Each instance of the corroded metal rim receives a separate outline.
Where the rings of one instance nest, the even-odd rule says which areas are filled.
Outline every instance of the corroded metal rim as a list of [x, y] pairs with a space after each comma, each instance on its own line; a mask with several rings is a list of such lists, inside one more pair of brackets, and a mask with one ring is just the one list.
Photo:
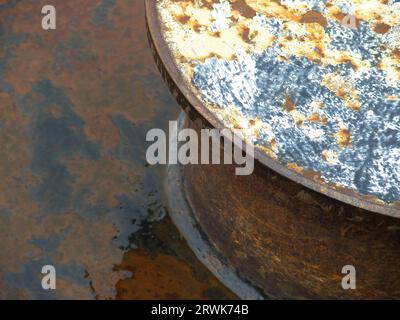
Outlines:
[[[240, 299], [247, 300], [261, 300], [265, 298], [258, 290], [244, 280], [240, 278], [236, 271], [231, 268], [224, 260], [207, 239], [205, 239], [205, 235], [202, 231], [193, 214], [189, 201], [187, 201], [184, 189], [182, 165], [169, 165], [167, 169], [167, 176], [165, 182], [165, 187], [168, 203], [170, 209], [170, 216], [180, 233], [185, 239], [198, 259], [227, 287], [237, 295]], [[170, 144], [171, 148], [177, 148], [177, 131], [184, 128], [185, 118], [185, 113], [181, 112], [178, 121], [178, 129], [171, 133]]]
[[[170, 50], [162, 35], [162, 26], [158, 17], [157, 0], [145, 0], [146, 12], [146, 19], [150, 44], [158, 66], [162, 75], [170, 88], [171, 91], [184, 109], [193, 108], [213, 127], [219, 129], [226, 128], [223, 124], [202, 102], [192, 91], [188, 86], [184, 85], [185, 81], [173, 58]], [[391, 204], [379, 203], [377, 198], [369, 196], [363, 196], [351, 190], [337, 190], [327, 184], [323, 184], [301, 174], [289, 169], [264, 153], [257, 148], [255, 148], [254, 154], [257, 161], [286, 177], [311, 189], [343, 202], [363, 209], [393, 217], [400, 218], [400, 204]]]

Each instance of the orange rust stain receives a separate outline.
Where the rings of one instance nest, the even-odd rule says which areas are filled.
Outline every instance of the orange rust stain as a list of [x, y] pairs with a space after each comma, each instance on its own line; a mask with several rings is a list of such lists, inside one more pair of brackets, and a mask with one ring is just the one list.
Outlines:
[[314, 113], [307, 119], [311, 122], [319, 122], [321, 121], [320, 117], [318, 113]]
[[316, 23], [320, 25], [324, 28], [326, 28], [328, 24], [327, 19], [319, 12], [313, 10], [308, 12], [302, 16], [300, 22], [303, 23]]
[[383, 34], [387, 33], [391, 30], [391, 26], [388, 25], [384, 23], [377, 23], [373, 28], [374, 32], [378, 33], [379, 34]]
[[288, 163], [287, 166], [289, 169], [301, 174], [304, 172], [304, 167], [303, 169], [300, 165], [299, 167], [296, 163]]
[[277, 156], [275, 151], [273, 151], [277, 149], [277, 143], [275, 139], [273, 139], [270, 143], [271, 147], [269, 147], [261, 145], [257, 148], [261, 148], [259, 149], [270, 157], [274, 159], [277, 159]]
[[394, 95], [388, 95], [387, 94], [386, 99], [390, 101], [395, 101], [399, 99], [398, 96]]
[[310, 179], [320, 184], [325, 184], [326, 182], [321, 176], [321, 174], [317, 172], [310, 170], [305, 170], [304, 169], [303, 174], [305, 177]]
[[395, 59], [396, 58], [399, 62], [400, 60], [400, 49], [394, 49], [392, 53]]
[[258, 35], [258, 31], [257, 30], [251, 31], [247, 26], [243, 25], [239, 27], [238, 26], [238, 31], [243, 41], [247, 43], [251, 43], [254, 38]]
[[203, 300], [207, 298], [204, 293], [210, 287], [210, 283], [196, 279], [191, 268], [187, 264], [175, 257], [161, 253], [153, 257], [143, 250], [134, 250], [125, 254], [123, 261], [120, 265], [116, 266], [116, 270], [130, 271], [134, 275], [130, 278], [121, 280], [116, 284], [117, 294], [116, 299], [199, 299]]
[[277, 150], [278, 148], [278, 143], [276, 139], [274, 138], [272, 138], [270, 142], [270, 143], [272, 150]]
[[249, 19], [253, 18], [256, 14], [256, 11], [250, 6], [249, 6], [245, 0], [233, 0], [231, 3], [232, 9], [237, 11], [244, 17]]
[[191, 18], [189, 15], [182, 14], [184, 15], [180, 15], [175, 17], [178, 22], [182, 24], [187, 24]]
[[349, 56], [344, 53], [337, 59], [338, 63], [350, 63], [352, 67], [356, 72], [359, 68], [358, 64], [355, 62], [353, 58]]
[[296, 108], [295, 109], [295, 104], [293, 100], [290, 96], [291, 95], [286, 94], [284, 106], [286, 111], [290, 112], [295, 110]]
[[243, 25], [239, 31], [241, 36], [243, 40], [244, 41], [248, 43], [251, 42], [250, 39], [250, 29], [248, 27], [244, 26]]
[[308, 119], [308, 121], [313, 122], [311, 123], [316, 123], [327, 124], [328, 122], [328, 118], [325, 117], [321, 118], [321, 117], [318, 113], [314, 112], [315, 113], [312, 113]]
[[336, 138], [338, 145], [342, 147], [342, 148], [351, 147], [352, 144], [351, 139], [351, 134], [349, 130], [345, 128], [343, 128], [338, 131], [340, 132], [335, 133], [334, 136]]

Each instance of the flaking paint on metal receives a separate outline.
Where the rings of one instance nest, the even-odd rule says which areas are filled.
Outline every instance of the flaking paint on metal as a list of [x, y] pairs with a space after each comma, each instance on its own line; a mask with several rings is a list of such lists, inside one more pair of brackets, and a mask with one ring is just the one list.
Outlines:
[[[165, 39], [169, 45], [176, 64], [186, 80], [186, 84], [199, 99], [228, 127], [239, 129], [239, 133], [256, 144], [262, 152], [284, 164], [291, 170], [296, 171], [291, 176], [301, 175], [305, 177], [296, 179], [310, 181], [313, 188], [339, 198], [344, 198], [349, 202], [375, 211], [384, 212], [397, 212], [396, 171], [396, 145], [384, 146], [370, 152], [382, 154], [378, 160], [386, 164], [378, 167], [375, 162], [369, 166], [364, 158], [365, 166], [371, 170], [362, 171], [363, 166], [354, 162], [350, 167], [349, 159], [356, 159], [358, 154], [362, 165], [362, 143], [356, 148], [352, 142], [357, 140], [355, 134], [358, 130], [349, 130], [342, 120], [333, 126], [327, 122], [334, 120], [335, 114], [320, 115], [312, 112], [307, 119], [296, 104], [292, 110], [287, 110], [284, 99], [293, 99], [288, 91], [279, 107], [272, 108], [271, 104], [263, 107], [260, 105], [256, 111], [245, 109], [252, 104], [252, 83], [246, 80], [236, 82], [231, 79], [240, 89], [247, 84], [249, 97], [243, 97], [242, 104], [233, 97], [231, 103], [227, 99], [231, 93], [228, 85], [226, 95], [218, 86], [230, 82], [228, 71], [240, 70], [237, 74], [249, 74], [254, 54], [266, 49], [259, 46], [266, 41], [242, 42], [240, 31], [236, 34], [223, 30], [218, 33], [211, 28], [216, 19], [207, 20], [216, 12], [216, 8], [231, 4], [230, 23], [228, 29], [240, 29], [251, 21], [262, 19], [257, 5], [250, 1], [207, 1], [200, 3], [188, 1], [157, 1]], [[296, 132], [301, 132], [304, 138], [307, 127], [314, 140], [319, 138], [315, 135], [320, 132], [327, 137], [330, 142], [318, 146], [318, 158], [307, 158], [307, 152], [292, 154], [294, 146], [276, 138], [274, 130], [278, 123], [265, 120], [261, 107], [268, 111], [270, 107], [277, 112], [276, 119], [293, 118], [295, 125], [287, 125]], [[287, 9], [281, 11], [277, 10], [276, 16], [284, 14], [286, 19], [292, 19], [295, 25], [307, 25], [315, 36], [323, 34], [322, 28], [327, 27], [318, 20], [304, 22], [304, 16], [312, 9], [321, 10], [322, 4], [300, 1], [312, 6], [290, 11], [283, 5], [275, 1], [263, 1], [261, 5]], [[331, 84], [334, 78], [324, 80], [327, 92], [331, 91], [330, 98], [343, 110], [355, 117], [366, 116], [371, 110], [364, 109], [360, 111], [357, 99], [357, 91], [351, 90], [344, 94], [344, 107], [340, 104], [340, 93]], [[346, 66], [350, 71], [354, 68], [365, 69], [367, 60], [360, 60], [345, 51], [336, 56], [331, 54], [323, 61], [317, 59], [318, 54], [307, 51], [303, 53], [312, 63], [326, 65], [332, 64], [333, 59], [338, 66]], [[382, 34], [376, 32], [376, 25], [382, 22], [366, 9], [357, 14], [360, 21], [364, 18], [363, 33], [370, 26], [375, 28], [376, 37], [382, 40]], [[386, 16], [381, 16], [391, 27], [390, 37], [398, 35], [398, 12], [394, 10]], [[326, 15], [335, 26], [340, 25], [340, 9], [332, 2]], [[394, 69], [383, 73], [388, 81], [398, 81], [398, 72]], [[397, 100], [387, 99], [388, 107], [395, 113]], [[396, 41], [390, 44], [392, 47], [388, 57], [396, 57]], [[380, 11], [388, 13], [388, 3], [378, 5]], [[174, 29], [183, 29], [186, 35], [182, 40]], [[363, 135], [368, 128], [360, 124], [360, 142]], [[226, 50], [219, 50], [224, 43], [229, 47], [233, 54]], [[201, 37], [211, 39], [208, 46], [204, 41], [198, 41]], [[290, 135], [296, 146], [302, 145], [301, 141], [297, 141]], [[324, 45], [324, 51], [329, 52], [322, 41], [315, 44], [319, 46]], [[288, 149], [287, 154], [279, 149], [279, 145]], [[238, 55], [234, 48], [243, 50], [243, 55]], [[388, 134], [384, 131], [378, 131], [381, 138]], [[388, 85], [386, 94], [395, 88]], [[316, 147], [312, 144], [302, 144], [306, 147]], [[281, 114], [285, 108], [287, 113], [284, 118]], [[367, 179], [372, 173], [376, 179]], [[302, 61], [302, 67], [310, 62]], [[384, 160], [389, 156], [393, 161]], [[252, 12], [246, 9], [247, 7], [253, 8]], [[189, 50], [191, 46], [198, 46], [192, 50]], [[380, 89], [375, 93], [383, 94]], [[318, 112], [325, 108], [321, 105]], [[371, 90], [365, 89], [366, 95]], [[340, 166], [343, 170], [337, 173]], [[189, 20], [181, 18], [188, 16]], [[272, 46], [271, 41], [266, 46]], [[297, 51], [294, 56], [300, 56]], [[239, 62], [243, 63], [242, 70]], [[188, 12], [193, 14], [190, 18]], [[234, 39], [233, 43], [227, 41]], [[224, 79], [217, 78], [221, 75]], [[253, 88], [256, 92], [259, 88]], [[339, 98], [335, 100], [336, 94]], [[261, 101], [265, 100], [263, 95]]]

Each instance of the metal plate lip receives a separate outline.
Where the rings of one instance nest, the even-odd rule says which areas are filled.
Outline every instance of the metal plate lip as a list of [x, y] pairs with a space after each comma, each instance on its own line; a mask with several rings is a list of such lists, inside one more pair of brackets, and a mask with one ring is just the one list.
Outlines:
[[[263, 295], [262, 290], [253, 286], [250, 282], [241, 278], [237, 271], [227, 264], [224, 259], [218, 251], [206, 237], [195, 217], [193, 213], [190, 197], [185, 192], [183, 166], [179, 164], [175, 165], [167, 165], [167, 175], [164, 183], [164, 187], [167, 197], [168, 204], [170, 209], [169, 214], [174, 223], [198, 259], [228, 288], [238, 296], [241, 300], [262, 300], [270, 298]], [[173, 148], [177, 148], [182, 143], [177, 143], [177, 131], [183, 129], [187, 115], [182, 111], [178, 118], [178, 127], [171, 133], [170, 144]]]
[[[203, 103], [193, 92], [189, 86], [185, 85], [180, 86], [177, 84], [187, 84], [174, 59], [167, 43], [162, 34], [162, 26], [159, 18], [157, 6], [157, 0], [144, 0], [146, 9], [146, 21], [150, 40], [154, 46], [165, 70], [171, 78], [175, 85], [190, 104], [203, 118], [215, 128], [221, 130], [225, 128], [223, 124]], [[328, 184], [321, 184], [288, 168], [270, 157], [256, 147], [254, 151], [255, 159], [264, 165], [287, 178], [308, 188], [350, 205], [369, 211], [400, 219], [400, 204], [396, 203], [392, 204], [377, 203], [370, 200], [371, 197], [363, 196], [351, 190], [347, 192], [337, 190]]]

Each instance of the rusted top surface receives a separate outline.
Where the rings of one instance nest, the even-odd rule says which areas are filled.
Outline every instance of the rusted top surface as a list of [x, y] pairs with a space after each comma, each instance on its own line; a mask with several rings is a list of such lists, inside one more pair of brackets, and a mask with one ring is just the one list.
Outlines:
[[284, 167], [286, 175], [295, 177], [299, 181], [312, 181], [313, 188], [339, 198], [344, 195], [345, 201], [382, 213], [399, 212], [400, 195], [400, 1], [343, 0], [333, 1], [206, 0], [157, 0], [157, 11], [162, 27], [162, 36], [166, 42], [174, 61], [191, 92], [225, 125], [256, 145], [258, 150]]
[[[76, 1], [54, 0], [50, 2], [57, 10], [57, 30], [45, 32], [41, 27], [41, 8], [50, 1], [42, 0], [0, 0], [0, 295], [0, 299], [204, 299], [219, 298], [226, 299], [235, 297], [197, 260], [168, 217], [163, 192], [164, 168], [146, 166], [146, 132], [153, 128], [168, 128], [168, 119], [175, 119], [181, 110], [160, 77], [147, 42], [143, 2], [135, 0], [94, 0]], [[55, 265], [57, 278], [57, 290], [42, 290], [42, 265]]]

